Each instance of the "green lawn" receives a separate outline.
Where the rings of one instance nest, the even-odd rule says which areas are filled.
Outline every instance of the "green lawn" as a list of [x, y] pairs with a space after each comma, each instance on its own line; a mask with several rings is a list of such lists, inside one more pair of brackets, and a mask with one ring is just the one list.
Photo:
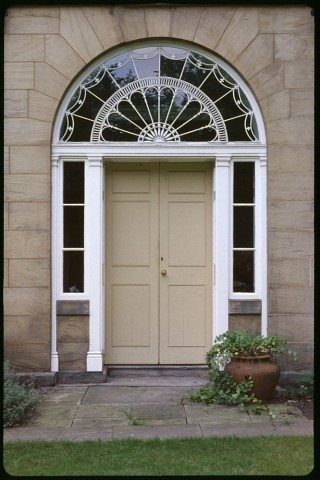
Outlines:
[[286, 437], [270, 437], [238, 438], [234, 437], [220, 438], [173, 440], [150, 440], [146, 441], [134, 440], [88, 441], [79, 442], [63, 441], [21, 441], [4, 444], [4, 465], [6, 472], [14, 476], [106, 476], [119, 475], [126, 476], [149, 475], [290, 475], [306, 475], [313, 470], [313, 437], [306, 436]]

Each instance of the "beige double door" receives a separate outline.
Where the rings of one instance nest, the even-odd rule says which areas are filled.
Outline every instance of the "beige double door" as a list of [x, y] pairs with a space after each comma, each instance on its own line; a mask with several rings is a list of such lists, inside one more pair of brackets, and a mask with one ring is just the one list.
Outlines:
[[204, 364], [205, 354], [212, 344], [212, 280], [211, 276], [212, 228], [212, 165], [208, 163], [191, 163], [152, 162], [148, 163], [108, 163], [106, 170], [106, 364]]

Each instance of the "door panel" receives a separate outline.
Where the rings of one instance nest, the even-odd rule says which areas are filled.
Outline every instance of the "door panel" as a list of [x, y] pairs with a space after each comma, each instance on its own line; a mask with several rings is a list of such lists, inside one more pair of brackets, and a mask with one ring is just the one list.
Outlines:
[[109, 164], [106, 169], [106, 331], [106, 362], [128, 364], [132, 363], [153, 364], [158, 363], [158, 267], [159, 262], [158, 243], [158, 201], [159, 195], [158, 164], [124, 164]]
[[206, 163], [191, 164], [157, 163], [130, 164], [118, 163], [108, 165], [106, 171], [106, 324], [106, 363], [141, 364], [203, 364], [206, 352], [211, 346], [212, 311], [211, 304], [212, 281], [211, 276], [211, 165]]
[[160, 177], [160, 242], [161, 270], [166, 270], [166, 275], [160, 277], [160, 362], [164, 364], [199, 364], [204, 363], [205, 353], [211, 347], [212, 313], [211, 301], [212, 291], [211, 268], [211, 166], [203, 163], [197, 164], [170, 164], [161, 164]]

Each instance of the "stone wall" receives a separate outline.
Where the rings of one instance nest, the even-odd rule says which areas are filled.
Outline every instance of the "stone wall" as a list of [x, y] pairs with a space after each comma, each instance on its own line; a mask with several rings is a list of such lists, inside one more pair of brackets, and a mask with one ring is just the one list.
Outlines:
[[153, 37], [186, 40], [207, 48], [228, 62], [243, 75], [260, 104], [266, 125], [268, 148], [268, 228], [269, 333], [284, 334], [303, 357], [301, 368], [312, 368], [313, 316], [313, 263], [313, 117], [314, 19], [308, 6], [185, 6], [181, 5], [149, 6], [106, 6], [79, 7], [11, 7], [5, 19], [5, 141], [4, 160], [5, 182], [5, 239], [4, 262], [5, 355], [18, 370], [50, 370], [50, 148], [52, 127], [59, 102], [70, 83], [88, 63], [110, 49], [121, 44]]

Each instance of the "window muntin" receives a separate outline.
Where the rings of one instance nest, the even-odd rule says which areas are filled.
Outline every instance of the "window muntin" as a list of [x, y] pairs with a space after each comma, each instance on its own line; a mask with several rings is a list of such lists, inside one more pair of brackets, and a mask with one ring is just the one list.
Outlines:
[[255, 293], [255, 162], [235, 161], [233, 171], [233, 293]]
[[115, 55], [94, 68], [85, 78], [72, 97], [64, 114], [60, 130], [60, 142], [178, 142], [259, 141], [257, 123], [251, 105], [243, 90], [232, 76], [220, 65], [215, 61], [190, 49], [173, 47], [165, 45], [154, 45], [147, 47], [134, 49]]
[[73, 293], [84, 292], [84, 212], [85, 206], [84, 201], [85, 197], [84, 188], [84, 162], [73, 162], [63, 161], [63, 204], [62, 202], [63, 213], [63, 292]]

